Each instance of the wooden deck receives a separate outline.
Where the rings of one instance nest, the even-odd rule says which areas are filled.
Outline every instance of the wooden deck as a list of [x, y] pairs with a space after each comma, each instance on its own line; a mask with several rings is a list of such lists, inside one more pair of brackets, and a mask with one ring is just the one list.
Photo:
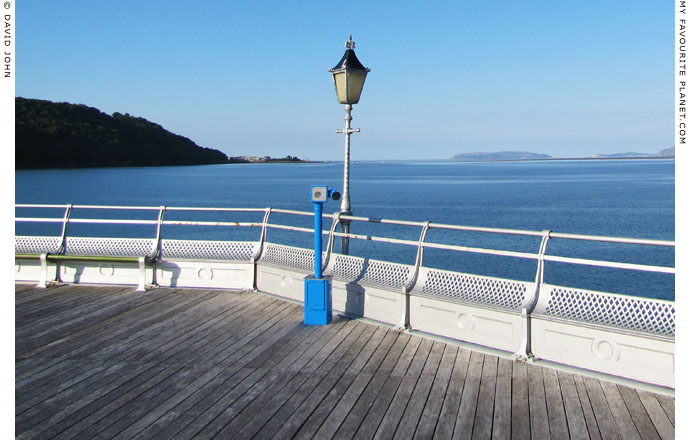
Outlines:
[[421, 438], [608, 439], [672, 439], [675, 433], [674, 398], [474, 352], [451, 345], [340, 317], [327, 326], [303, 326], [303, 308], [259, 293], [161, 288], [144, 293], [125, 287], [60, 286], [42, 289], [16, 284], [16, 369], [15, 426], [17, 438], [146, 438], [366, 438], [389, 439]]

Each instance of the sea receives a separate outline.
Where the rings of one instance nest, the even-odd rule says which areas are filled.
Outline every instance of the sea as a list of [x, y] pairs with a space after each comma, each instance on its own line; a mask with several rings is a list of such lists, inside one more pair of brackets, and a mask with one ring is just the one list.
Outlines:
[[[674, 240], [675, 220], [675, 162], [671, 159], [630, 159], [626, 160], [564, 160], [496, 162], [387, 162], [352, 162], [350, 172], [350, 193], [353, 216], [485, 227], [580, 234]], [[309, 185], [326, 185], [343, 190], [343, 162], [325, 163], [280, 163], [212, 165], [200, 166], [25, 170], [15, 171], [15, 203], [20, 204], [63, 204], [140, 206], [277, 208], [310, 212]], [[675, 300], [674, 275], [547, 262], [544, 275], [546, 283], [584, 289], [671, 300]], [[535, 280], [535, 260], [426, 248], [423, 265], [466, 273], [530, 281]], [[674, 267], [674, 248], [633, 245], [620, 245], [552, 238], [547, 246], [547, 254], [590, 259]], [[541, 238], [489, 233], [451, 231], [431, 228], [425, 241], [473, 247], [537, 253]], [[163, 238], [222, 240], [259, 240], [259, 228], [165, 226]], [[350, 254], [369, 258], [414, 265], [417, 247], [351, 239]], [[92, 225], [70, 225], [70, 235], [156, 237], [152, 226]], [[351, 233], [418, 241], [421, 227], [354, 222]], [[164, 218], [251, 222], [263, 220], [263, 213], [169, 213]], [[307, 233], [269, 229], [268, 241], [304, 247], [313, 247], [313, 236]], [[16, 235], [59, 235], [59, 225], [16, 223]], [[269, 222], [313, 228], [311, 217], [272, 213]], [[97, 212], [74, 209], [73, 217], [117, 218], [125, 214], [119, 211]], [[46, 215], [62, 217], [63, 209], [37, 211], [26, 208], [16, 210], [16, 216]], [[157, 211], [127, 213], [129, 217], [156, 219]], [[339, 202], [329, 201], [323, 211], [329, 213], [340, 210]], [[324, 219], [324, 228], [330, 227], [330, 219]], [[339, 239], [334, 250], [339, 251]]]

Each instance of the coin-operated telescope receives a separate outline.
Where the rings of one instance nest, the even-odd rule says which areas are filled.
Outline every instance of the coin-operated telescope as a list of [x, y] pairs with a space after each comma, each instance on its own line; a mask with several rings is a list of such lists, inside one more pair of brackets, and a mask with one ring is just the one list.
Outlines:
[[340, 193], [330, 187], [322, 185], [312, 185], [310, 188], [310, 200], [314, 206], [314, 275], [305, 279], [305, 297], [304, 301], [305, 313], [304, 323], [307, 325], [321, 325], [328, 324], [332, 318], [332, 298], [330, 281], [323, 278], [322, 271], [322, 226], [323, 204], [332, 199], [336, 201], [340, 199]]

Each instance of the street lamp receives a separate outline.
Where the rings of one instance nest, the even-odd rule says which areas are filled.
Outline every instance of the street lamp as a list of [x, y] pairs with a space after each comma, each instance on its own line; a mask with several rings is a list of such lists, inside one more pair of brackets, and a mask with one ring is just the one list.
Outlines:
[[[350, 143], [350, 134], [361, 130], [350, 128], [352, 105], [358, 103], [369, 68], [364, 67], [354, 53], [355, 44], [350, 33], [349, 40], [345, 43], [346, 49], [345, 53], [337, 65], [329, 70], [332, 74], [338, 102], [345, 105], [345, 128], [335, 132], [345, 134], [344, 180], [341, 207], [341, 215], [352, 215], [350, 202], [349, 187]], [[342, 253], [347, 255], [349, 251], [349, 237], [342, 237], [341, 246]], [[342, 233], [348, 234], [350, 222], [346, 220], [341, 222]]]

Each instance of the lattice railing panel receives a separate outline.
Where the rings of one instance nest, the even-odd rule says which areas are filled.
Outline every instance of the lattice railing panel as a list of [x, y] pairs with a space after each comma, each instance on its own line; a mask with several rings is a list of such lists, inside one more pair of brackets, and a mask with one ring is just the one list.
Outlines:
[[251, 260], [258, 248], [258, 242], [205, 241], [179, 240], [162, 240], [161, 245], [162, 252], [161, 254], [162, 258], [173, 259], [196, 259], [219, 260], [233, 260], [246, 261]]
[[265, 243], [260, 261], [274, 265], [280, 266], [284, 266], [310, 272], [314, 272], [314, 250], [281, 245], [270, 243]]
[[35, 236], [15, 236], [15, 254], [31, 254], [54, 253], [58, 252], [61, 242], [61, 237]]
[[675, 336], [675, 303], [673, 302], [597, 292], [591, 292], [556, 286], [549, 286], [549, 298], [548, 305], [544, 310], [543, 315], [551, 316], [645, 332], [668, 336]]
[[525, 304], [529, 291], [534, 288], [534, 284], [518, 281], [437, 270], [427, 270], [425, 280], [420, 280], [423, 284], [415, 289], [416, 292], [426, 295], [437, 296], [452, 300], [500, 307], [508, 309], [520, 310]]
[[110, 238], [67, 237], [65, 255], [94, 256], [108, 256], [131, 257], [151, 256], [154, 251], [155, 243], [154, 239], [111, 238]]
[[365, 259], [356, 257], [341, 255], [335, 255], [335, 260], [329, 274], [337, 278], [350, 281], [389, 288], [398, 290], [406, 285], [410, 275], [411, 267], [398, 264]]

